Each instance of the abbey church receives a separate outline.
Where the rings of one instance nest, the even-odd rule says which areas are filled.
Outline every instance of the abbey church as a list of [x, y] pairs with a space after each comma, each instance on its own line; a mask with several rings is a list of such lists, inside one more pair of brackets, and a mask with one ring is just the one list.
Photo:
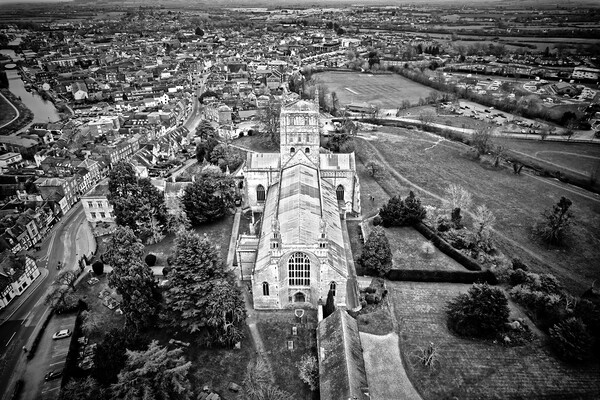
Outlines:
[[282, 107], [280, 118], [280, 153], [249, 153], [244, 170], [245, 206], [262, 215], [260, 228], [256, 235], [241, 235], [238, 240], [236, 251], [242, 279], [251, 279], [255, 309], [278, 309], [301, 306], [317, 306], [320, 300], [324, 305], [329, 291], [333, 292], [336, 306], [351, 309], [359, 307], [356, 274], [344, 219], [351, 214], [360, 213], [360, 189], [354, 153], [338, 154], [320, 152], [320, 134], [318, 105], [312, 101], [298, 100]]

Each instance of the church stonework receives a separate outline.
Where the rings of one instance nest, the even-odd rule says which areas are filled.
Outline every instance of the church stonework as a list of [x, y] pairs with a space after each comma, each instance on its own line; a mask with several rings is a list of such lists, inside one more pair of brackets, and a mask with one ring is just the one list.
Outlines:
[[354, 153], [346, 154], [320, 153], [319, 105], [311, 101], [299, 100], [282, 107], [280, 119], [280, 153], [249, 153], [244, 170], [245, 205], [256, 213], [261, 213], [261, 225], [255, 235], [241, 235], [237, 243], [238, 264], [242, 279], [251, 279], [254, 304], [255, 309], [278, 309], [292, 307], [316, 307], [320, 302], [324, 304], [330, 290], [334, 292], [336, 306], [354, 309], [359, 308], [356, 274], [343, 221], [347, 213], [360, 213], [360, 186], [357, 175]]

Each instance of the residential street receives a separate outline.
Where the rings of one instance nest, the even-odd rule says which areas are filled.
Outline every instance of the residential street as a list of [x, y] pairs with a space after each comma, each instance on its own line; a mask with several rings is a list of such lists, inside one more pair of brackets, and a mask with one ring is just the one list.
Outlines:
[[[58, 272], [56, 266], [59, 260], [66, 268], [75, 269], [77, 260], [84, 254], [89, 255], [95, 248], [95, 243], [84, 214], [82, 206], [79, 202], [52, 230], [48, 236], [41, 242], [41, 250], [33, 254], [43, 273], [23, 295], [8, 306], [0, 315], [0, 388], [8, 388], [3, 390], [1, 400], [10, 398], [15, 382], [21, 377], [26, 365], [26, 360], [23, 346], [30, 347], [34, 337], [33, 333], [37, 325], [42, 323], [47, 311], [48, 307], [43, 304], [45, 295]], [[46, 372], [40, 370], [40, 375]]]

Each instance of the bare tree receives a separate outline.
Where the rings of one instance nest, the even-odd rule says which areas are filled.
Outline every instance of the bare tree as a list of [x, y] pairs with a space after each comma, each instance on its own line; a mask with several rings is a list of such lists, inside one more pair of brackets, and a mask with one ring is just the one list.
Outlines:
[[472, 203], [472, 194], [460, 185], [454, 184], [450, 184], [445, 190], [445, 196], [444, 203], [445, 207], [452, 210], [458, 208], [465, 210], [469, 209]]
[[433, 122], [435, 118], [435, 117], [434, 113], [428, 110], [424, 111], [419, 114], [419, 119], [421, 123], [425, 126], [430, 126]]

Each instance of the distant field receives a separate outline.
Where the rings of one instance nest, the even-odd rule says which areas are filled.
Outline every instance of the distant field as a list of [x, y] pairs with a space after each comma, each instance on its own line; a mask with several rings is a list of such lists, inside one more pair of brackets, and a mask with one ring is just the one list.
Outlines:
[[589, 175], [594, 171], [600, 167], [600, 145], [587, 144], [583, 143], [561, 143], [545, 141], [544, 142], [523, 140], [506, 140], [507, 145], [513, 150], [518, 151], [581, 173], [585, 175]]
[[384, 75], [376, 75], [365, 73], [333, 72], [325, 72], [314, 75], [319, 79], [329, 88], [329, 92], [336, 92], [341, 105], [346, 105], [352, 103], [366, 102], [381, 108], [399, 108], [404, 100], [408, 100], [413, 104], [417, 104], [420, 98], [426, 98], [433, 89], [412, 81], [400, 76], [388, 74]]

